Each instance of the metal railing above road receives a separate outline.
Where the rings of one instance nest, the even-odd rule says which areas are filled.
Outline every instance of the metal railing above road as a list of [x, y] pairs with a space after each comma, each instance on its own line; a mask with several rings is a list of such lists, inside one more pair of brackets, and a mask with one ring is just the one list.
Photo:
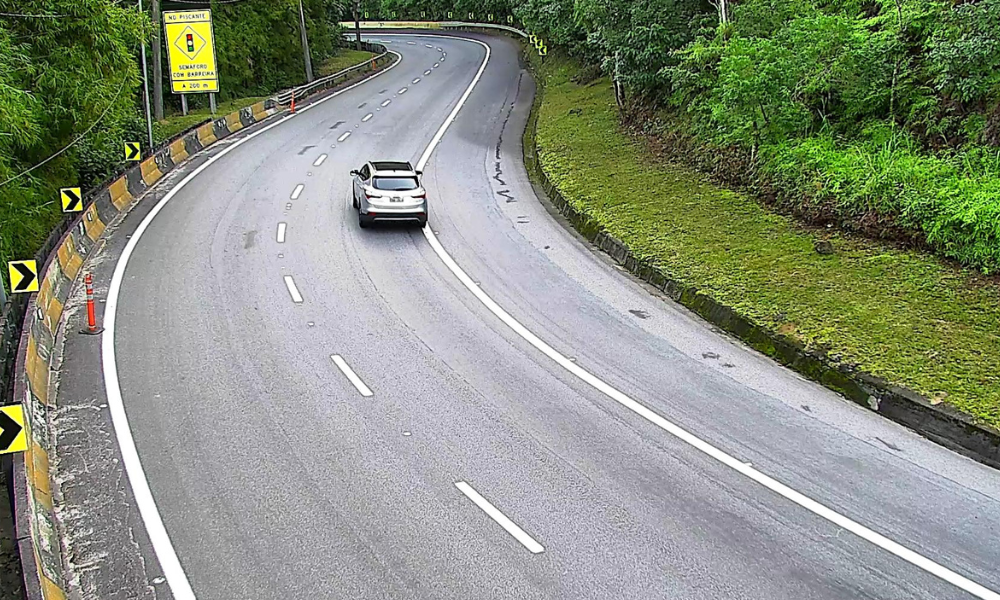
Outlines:
[[374, 62], [375, 66], [383, 64], [388, 60], [390, 53], [384, 45], [368, 42], [362, 42], [362, 49], [377, 54], [368, 61], [320, 78], [305, 84], [284, 90], [273, 96], [277, 104], [284, 106], [289, 105], [294, 95], [295, 99], [299, 100], [319, 91], [326, 89], [335, 85], [341, 80], [345, 80], [355, 73], [364, 71], [371, 68], [370, 64]]
[[[514, 27], [500, 24], [458, 21], [367, 21], [358, 22], [359, 29], [438, 29], [482, 28], [505, 31], [526, 38], [531, 35]], [[346, 30], [352, 30], [356, 26], [352, 20], [339, 23]]]

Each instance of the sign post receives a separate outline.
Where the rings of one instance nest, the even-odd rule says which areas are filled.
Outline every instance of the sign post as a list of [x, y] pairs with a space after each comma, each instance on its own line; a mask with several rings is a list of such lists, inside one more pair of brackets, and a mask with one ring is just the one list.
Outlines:
[[168, 56], [172, 92], [184, 94], [189, 93], [213, 93], [219, 91], [218, 75], [210, 10], [171, 11], [162, 13]]

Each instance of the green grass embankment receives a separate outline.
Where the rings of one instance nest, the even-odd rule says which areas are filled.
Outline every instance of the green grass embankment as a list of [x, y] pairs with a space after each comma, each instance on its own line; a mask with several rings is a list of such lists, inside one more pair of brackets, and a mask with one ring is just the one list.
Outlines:
[[[701, 174], [658, 158], [645, 142], [620, 129], [612, 88], [605, 78], [584, 86], [570, 81], [577, 68], [568, 62], [550, 60], [540, 72], [545, 88], [537, 123], [538, 158], [549, 179], [575, 208], [601, 223], [608, 232], [628, 245], [633, 253], [757, 322], [882, 378], [952, 405], [995, 427], [1000, 426], [1000, 284], [920, 252], [900, 249], [835, 233], [808, 231], [789, 218], [766, 211], [755, 199], [713, 185]], [[836, 251], [834, 255], [819, 255], [813, 245], [819, 236], [831, 241]]]

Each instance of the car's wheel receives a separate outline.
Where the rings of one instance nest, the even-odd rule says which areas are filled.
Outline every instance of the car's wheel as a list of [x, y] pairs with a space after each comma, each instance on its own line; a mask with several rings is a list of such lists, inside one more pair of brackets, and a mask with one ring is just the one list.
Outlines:
[[352, 202], [353, 208], [358, 209], [360, 209], [360, 204], [356, 196], [357, 195], [352, 194]]
[[363, 229], [368, 227], [370, 223], [370, 222], [366, 220], [365, 215], [359, 212], [358, 219], [359, 217], [359, 227]]

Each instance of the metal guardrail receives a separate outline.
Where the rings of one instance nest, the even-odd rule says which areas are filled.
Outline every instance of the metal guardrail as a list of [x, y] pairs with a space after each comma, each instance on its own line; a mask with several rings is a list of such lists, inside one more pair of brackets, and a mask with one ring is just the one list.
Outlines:
[[[312, 82], [284, 90], [272, 97], [278, 104], [284, 106], [290, 104], [293, 94], [296, 99], [301, 99], [315, 92], [334, 85], [341, 78], [345, 79], [353, 73], [369, 68], [370, 63], [366, 62], [317, 79]], [[371, 52], [379, 52], [378, 56], [372, 57], [371, 62], [380, 63], [390, 54], [384, 45], [367, 42], [362, 42], [362, 49]]]
[[[467, 27], [492, 29], [510, 32], [525, 38], [531, 37], [528, 33], [514, 27], [499, 24], [455, 21], [397, 21], [385, 20], [383, 21], [360, 21], [358, 24], [360, 29], [438, 29]], [[344, 21], [339, 24], [347, 31], [354, 29], [354, 21]]]
[[455, 22], [441, 22], [440, 24], [443, 28], [450, 27], [470, 27], [492, 29], [501, 30], [513, 33], [524, 38], [529, 38], [530, 34], [516, 28], [510, 26], [487, 23], [463, 22], [453, 21]]

